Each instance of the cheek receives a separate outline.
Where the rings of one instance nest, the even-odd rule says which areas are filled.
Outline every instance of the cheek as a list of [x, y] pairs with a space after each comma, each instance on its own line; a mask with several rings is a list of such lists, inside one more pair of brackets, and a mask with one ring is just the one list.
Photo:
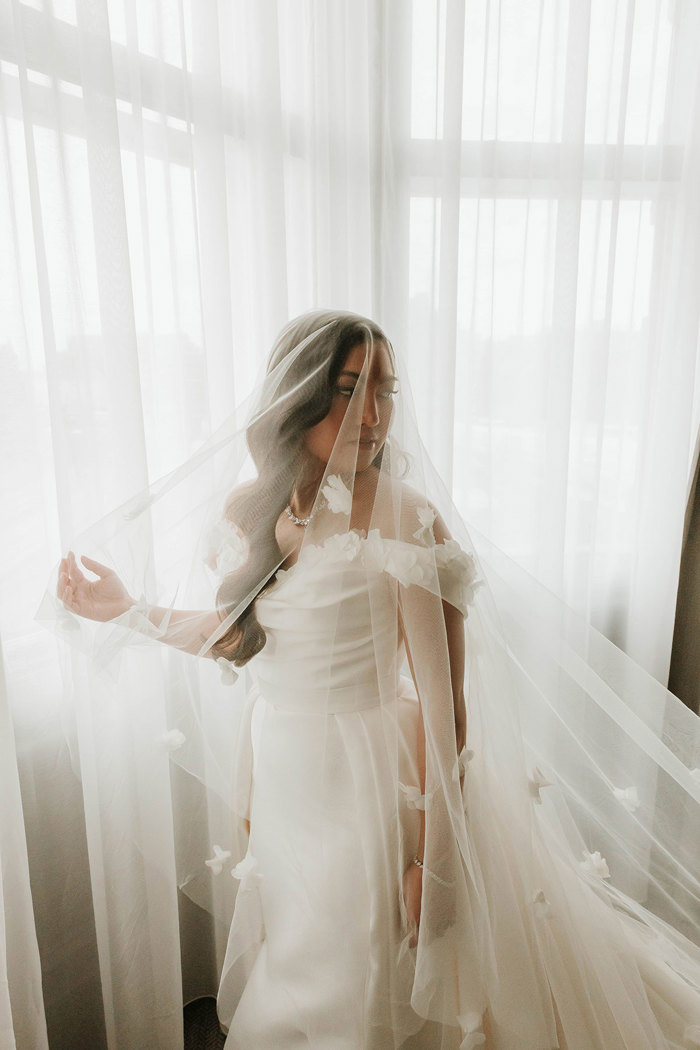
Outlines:
[[308, 450], [322, 458], [329, 457], [331, 453], [345, 414], [344, 410], [346, 406], [334, 404], [325, 418], [306, 432], [305, 444]]
[[387, 402], [378, 402], [378, 411], [379, 421], [376, 429], [381, 438], [385, 437], [389, 429], [394, 409], [393, 401]]

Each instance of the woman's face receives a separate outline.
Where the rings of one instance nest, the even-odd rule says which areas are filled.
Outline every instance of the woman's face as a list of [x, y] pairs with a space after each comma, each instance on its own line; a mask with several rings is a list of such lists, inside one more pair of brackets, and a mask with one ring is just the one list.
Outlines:
[[[352, 464], [357, 450], [356, 472], [367, 470], [385, 442], [391, 419], [395, 395], [398, 391], [397, 378], [393, 374], [391, 357], [384, 342], [374, 342], [369, 350], [365, 344], [359, 344], [351, 350], [343, 365], [334, 387], [331, 407], [326, 417], [305, 432], [305, 448], [325, 465], [329, 462], [342, 425], [341, 445], [335, 449], [334, 460], [340, 468]], [[352, 396], [362, 375], [364, 394], [361, 388]], [[363, 376], [363, 369], [369, 352], [369, 360]]]

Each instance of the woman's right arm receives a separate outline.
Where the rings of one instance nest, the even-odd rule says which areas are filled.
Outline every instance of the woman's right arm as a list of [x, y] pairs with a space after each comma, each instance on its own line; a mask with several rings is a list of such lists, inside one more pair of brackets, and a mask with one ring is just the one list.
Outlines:
[[[59, 567], [57, 595], [68, 609], [80, 616], [102, 622], [110, 621], [124, 614], [138, 603], [129, 594], [118, 575], [110, 568], [84, 555], [81, 559], [87, 569], [98, 576], [97, 580], [88, 580], [80, 569], [72, 551], [62, 560]], [[156, 628], [160, 628], [167, 616], [167, 626], [157, 639], [183, 651], [197, 655], [207, 639], [211, 637], [222, 622], [218, 612], [174, 610], [165, 607], [149, 606], [142, 612]], [[213, 657], [211, 649], [202, 655]]]

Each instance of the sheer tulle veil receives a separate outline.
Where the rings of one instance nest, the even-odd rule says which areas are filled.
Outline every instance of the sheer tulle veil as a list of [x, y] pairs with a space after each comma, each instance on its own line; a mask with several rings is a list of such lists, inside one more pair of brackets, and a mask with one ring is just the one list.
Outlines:
[[[607, 1002], [642, 1003], [641, 980], [684, 1046], [693, 1035], [687, 1018], [700, 1026], [700, 719], [463, 521], [420, 441], [402, 356], [377, 324], [356, 314], [316, 310], [290, 322], [279, 334], [258, 387], [191, 459], [73, 540], [71, 548], [115, 570], [137, 603], [107, 623], [82, 619], [56, 596], [56, 568], [36, 616], [63, 639], [65, 686], [88, 695], [92, 730], [109, 735], [126, 710], [129, 739], [114, 740], [115, 761], [98, 772], [106, 825], [116, 829], [104, 848], [128, 851], [125, 863], [157, 865], [173, 850], [181, 890], [228, 925], [243, 894], [247, 918], [228, 945], [223, 974], [233, 990], [243, 983], [264, 932], [259, 896], [263, 875], [250, 844], [257, 696], [274, 694], [289, 711], [314, 717], [303, 745], [306, 796], [322, 800], [338, 788], [338, 746], [321, 715], [371, 709], [376, 728], [370, 762], [348, 725], [342, 751], [354, 784], [344, 803], [370, 829], [381, 799], [382, 835], [364, 838], [360, 865], [373, 908], [367, 1000], [372, 1025], [400, 1045], [422, 1018], [452, 1026], [462, 1046], [477, 1046], [478, 1019], [487, 1007], [500, 1048], [556, 1046], [555, 1002], [571, 1002], [571, 972]], [[310, 609], [324, 607], [324, 640], [292, 677], [276, 658], [275, 615], [283, 598], [299, 605], [299, 632]], [[310, 457], [304, 434], [327, 418], [348, 352], [363, 347], [363, 366], [344, 383], [342, 417], [327, 462]], [[416, 853], [420, 813], [425, 817], [424, 875], [419, 933], [413, 938], [400, 891], [402, 875]], [[120, 805], [147, 824], [151, 792], [171, 789], [175, 834], [124, 834]], [[284, 509], [300, 484], [313, 495], [306, 525], [292, 524]], [[304, 864], [328, 865], [334, 844], [326, 836], [304, 840]], [[374, 668], [357, 669], [357, 644], [370, 622]], [[425, 737], [425, 781], [420, 783], [416, 755], [404, 742], [415, 739], [421, 718]], [[372, 445], [362, 411], [368, 389], [378, 405]], [[454, 719], [460, 690], [466, 704], [466, 741], [463, 747]], [[464, 641], [463, 670], [447, 637], [455, 622]], [[80, 769], [79, 730], [65, 726]], [[346, 595], [362, 596], [363, 623]], [[581, 997], [581, 1016], [594, 1009], [595, 996]], [[312, 902], [322, 923], [324, 899]]]

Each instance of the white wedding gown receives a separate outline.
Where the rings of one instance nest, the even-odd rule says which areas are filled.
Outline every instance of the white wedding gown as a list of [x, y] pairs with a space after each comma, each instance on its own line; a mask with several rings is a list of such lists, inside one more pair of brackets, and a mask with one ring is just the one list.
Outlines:
[[[351, 532], [305, 552], [305, 558], [278, 577], [257, 601], [257, 615], [267, 634], [267, 644], [249, 665], [256, 685], [249, 696], [252, 767], [249, 849], [237, 872], [240, 883], [219, 993], [219, 1016], [228, 1033], [225, 1050], [390, 1050], [404, 1044], [408, 1048], [472, 1048], [483, 1044], [483, 1032], [473, 1020], [462, 1029], [424, 1020], [410, 1007], [416, 950], [409, 947], [402, 909], [401, 874], [415, 854], [418, 833], [416, 732], [419, 706], [412, 681], [400, 672], [404, 655], [400, 648], [386, 666], [377, 667], [378, 631], [394, 638], [396, 607], [386, 586], [388, 573], [368, 574], [361, 555], [366, 536]], [[518, 909], [542, 908], [545, 930], [537, 949], [569, 1050], [638, 1050], [700, 1047], [700, 995], [669, 966], [672, 942], [654, 945], [637, 920], [622, 907], [613, 909], [590, 876], [577, 873], [564, 857], [552, 855], [545, 860], [551, 877], [539, 902], [523, 894]], [[535, 1045], [514, 1035], [541, 1006], [512, 998], [513, 1030], [497, 1029], [493, 1044], [499, 1049]], [[532, 957], [510, 957], [507, 923], [497, 942], [496, 965], [525, 977], [533, 968]], [[518, 869], [518, 856], [509, 857], [504, 868]], [[507, 1016], [511, 1004], [500, 1001], [500, 1017]], [[388, 683], [393, 690], [394, 704], [386, 705]], [[441, 582], [446, 593], [452, 585], [447, 572]]]

